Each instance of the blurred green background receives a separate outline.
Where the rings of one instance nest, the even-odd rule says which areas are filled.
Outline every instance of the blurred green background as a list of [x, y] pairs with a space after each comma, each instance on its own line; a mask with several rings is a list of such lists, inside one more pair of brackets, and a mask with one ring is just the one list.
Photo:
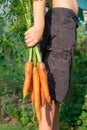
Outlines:
[[[37, 130], [38, 123], [36, 117], [35, 113], [33, 109], [32, 104], [28, 97], [27, 96], [26, 101], [23, 102], [22, 97], [22, 90], [24, 79], [24, 65], [28, 58], [28, 49], [25, 44], [24, 41], [24, 33], [26, 30], [26, 24], [23, 7], [22, 0], [0, 0], [0, 53], [0, 130], [19, 130], [17, 129], [23, 130], [21, 129], [30, 130]], [[71, 86], [69, 94], [65, 102], [62, 103], [60, 109], [60, 126], [61, 130], [87, 130], [87, 23], [81, 20], [80, 22], [79, 20], [80, 25], [77, 30], [77, 47], [74, 58], [73, 63], [73, 67], [71, 77]], [[28, 0], [25, 0], [25, 4], [27, 5]], [[49, 6], [48, 3], [47, 6]]]

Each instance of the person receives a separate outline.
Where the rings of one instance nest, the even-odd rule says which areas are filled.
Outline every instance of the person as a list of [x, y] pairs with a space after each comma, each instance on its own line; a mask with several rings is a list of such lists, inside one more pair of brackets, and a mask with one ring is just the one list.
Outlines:
[[46, 0], [34, 0], [33, 3], [34, 23], [34, 24], [30, 29], [25, 32], [25, 41], [27, 46], [30, 47], [31, 47], [39, 43], [40, 44], [43, 60], [45, 62], [48, 75], [48, 78], [49, 88], [52, 100], [52, 104], [50, 106], [47, 102], [46, 105], [41, 108], [42, 118], [42, 119], [39, 123], [39, 130], [59, 130], [59, 109], [60, 103], [64, 101], [66, 99], [70, 86], [70, 74], [72, 66], [72, 61], [76, 46], [76, 31], [78, 19], [77, 20], [78, 8], [78, 4], [77, 0], [50, 0], [52, 7], [45, 15], [45, 12]]

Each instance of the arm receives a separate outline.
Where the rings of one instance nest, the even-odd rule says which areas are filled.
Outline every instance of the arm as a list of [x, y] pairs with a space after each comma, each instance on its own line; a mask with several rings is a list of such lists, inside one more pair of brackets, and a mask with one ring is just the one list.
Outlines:
[[41, 39], [43, 34], [45, 22], [44, 21], [44, 12], [45, 8], [46, 0], [34, 0], [33, 3], [33, 7], [34, 19], [34, 23], [33, 27], [32, 27], [27, 31], [25, 33], [25, 41], [28, 47], [31, 47], [38, 43]]
[[34, 25], [38, 26], [39, 25], [43, 26], [44, 28], [44, 13], [46, 0], [34, 0], [33, 5], [34, 21]]

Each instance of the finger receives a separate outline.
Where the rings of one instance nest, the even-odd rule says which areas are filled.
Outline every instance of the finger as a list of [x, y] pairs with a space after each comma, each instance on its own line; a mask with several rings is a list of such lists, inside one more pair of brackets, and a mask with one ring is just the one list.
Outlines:
[[26, 45], [29, 47], [32, 47], [37, 44], [36, 40], [34, 40]]
[[30, 35], [26, 35], [25, 38], [26, 40], [31, 38], [31, 36]]
[[30, 34], [30, 30], [29, 30], [24, 33], [25, 36]]
[[34, 41], [31, 37], [30, 39], [27, 39], [25, 40], [26, 44], [29, 44]]

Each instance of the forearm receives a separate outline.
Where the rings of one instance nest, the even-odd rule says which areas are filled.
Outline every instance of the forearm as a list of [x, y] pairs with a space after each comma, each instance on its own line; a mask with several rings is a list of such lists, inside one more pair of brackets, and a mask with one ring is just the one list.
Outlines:
[[44, 27], [44, 12], [45, 8], [46, 0], [33, 0], [33, 7], [34, 21], [34, 25], [36, 26], [40, 26]]
[[28, 47], [31, 47], [37, 44], [37, 42], [38, 44], [41, 39], [43, 35], [45, 22], [45, 14], [44, 16], [45, 12], [45, 8], [46, 0], [33, 0], [33, 7], [34, 21], [34, 25], [29, 29], [25, 32], [25, 41]]

